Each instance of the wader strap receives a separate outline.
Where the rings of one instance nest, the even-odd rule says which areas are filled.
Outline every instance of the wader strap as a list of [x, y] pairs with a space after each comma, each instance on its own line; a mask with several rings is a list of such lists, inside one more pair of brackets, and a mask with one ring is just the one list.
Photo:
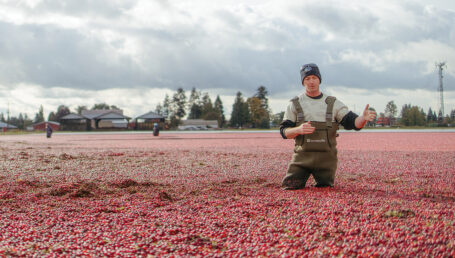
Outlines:
[[333, 114], [332, 114], [334, 103], [336, 99], [336, 98], [332, 96], [328, 96], [325, 101], [327, 105], [326, 116], [326, 123], [327, 127], [331, 128], [332, 126], [332, 120]]
[[294, 106], [295, 107], [297, 112], [297, 116], [296, 125], [300, 125], [304, 120], [304, 113], [299, 101], [299, 99], [296, 95], [291, 101], [293, 102]]
[[[297, 115], [296, 126], [297, 126], [301, 125], [304, 121], [304, 113], [299, 101], [299, 97], [297, 96], [290, 100], [293, 102], [295, 109], [296, 107]], [[304, 140], [304, 136], [303, 135], [299, 135], [295, 138], [295, 142], [296, 146], [300, 146], [302, 145]]]

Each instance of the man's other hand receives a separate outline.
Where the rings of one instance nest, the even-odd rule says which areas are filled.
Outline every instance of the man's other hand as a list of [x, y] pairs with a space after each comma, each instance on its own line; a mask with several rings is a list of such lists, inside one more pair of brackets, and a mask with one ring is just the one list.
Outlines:
[[310, 121], [307, 122], [302, 124], [298, 127], [299, 129], [299, 134], [310, 134], [314, 132], [315, 131], [315, 127], [312, 126]]
[[291, 139], [292, 139], [298, 136], [298, 135], [309, 134], [313, 133], [315, 131], [315, 127], [312, 126], [310, 121], [307, 122], [302, 124], [298, 126], [290, 128], [286, 128], [284, 132], [286, 138]]

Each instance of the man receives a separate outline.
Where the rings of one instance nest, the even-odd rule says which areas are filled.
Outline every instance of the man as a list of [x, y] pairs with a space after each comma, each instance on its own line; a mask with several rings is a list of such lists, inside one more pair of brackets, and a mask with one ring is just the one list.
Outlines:
[[333, 187], [336, 169], [337, 169], [337, 156], [336, 141], [338, 126], [340, 124], [347, 130], [359, 130], [364, 127], [367, 121], [371, 121], [375, 119], [377, 113], [369, 109], [368, 104], [360, 117], [351, 111], [340, 101], [333, 97], [324, 95], [320, 90], [321, 76], [318, 66], [312, 63], [303, 66], [300, 71], [302, 84], [305, 89], [305, 93], [292, 99], [286, 110], [283, 120], [280, 127], [280, 133], [284, 139], [295, 139], [295, 146], [292, 160], [289, 165], [287, 172], [282, 182], [282, 187], [287, 190], [292, 190], [304, 188], [309, 176], [312, 174], [316, 182], [316, 187]]
[[48, 124], [46, 124], [46, 136], [47, 138], [51, 138], [52, 133], [53, 131], [50, 125]]

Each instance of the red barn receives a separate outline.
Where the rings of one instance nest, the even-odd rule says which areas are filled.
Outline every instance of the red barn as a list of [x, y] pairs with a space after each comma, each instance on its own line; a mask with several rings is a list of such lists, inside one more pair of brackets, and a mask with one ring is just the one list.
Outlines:
[[383, 126], [390, 126], [391, 124], [391, 119], [388, 117], [379, 117], [377, 120], [376, 125]]
[[60, 123], [52, 121], [46, 121], [48, 122], [42, 121], [44, 122], [37, 123], [32, 125], [33, 129], [33, 130], [37, 131], [38, 130], [45, 131], [46, 129], [46, 124], [49, 124], [53, 131], [58, 131], [60, 128]]

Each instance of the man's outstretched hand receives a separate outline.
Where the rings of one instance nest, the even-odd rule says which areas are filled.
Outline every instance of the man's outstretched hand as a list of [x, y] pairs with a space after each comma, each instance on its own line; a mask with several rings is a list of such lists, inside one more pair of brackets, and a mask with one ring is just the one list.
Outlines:
[[369, 104], [367, 104], [364, 111], [363, 112], [363, 116], [366, 121], [370, 121], [370, 122], [374, 120], [376, 117], [376, 112], [372, 110], [369, 110]]
[[373, 121], [376, 117], [376, 112], [372, 110], [369, 110], [369, 104], [367, 104], [364, 110], [362, 115], [356, 118], [355, 123], [355, 127], [359, 129], [363, 128], [368, 121]]

